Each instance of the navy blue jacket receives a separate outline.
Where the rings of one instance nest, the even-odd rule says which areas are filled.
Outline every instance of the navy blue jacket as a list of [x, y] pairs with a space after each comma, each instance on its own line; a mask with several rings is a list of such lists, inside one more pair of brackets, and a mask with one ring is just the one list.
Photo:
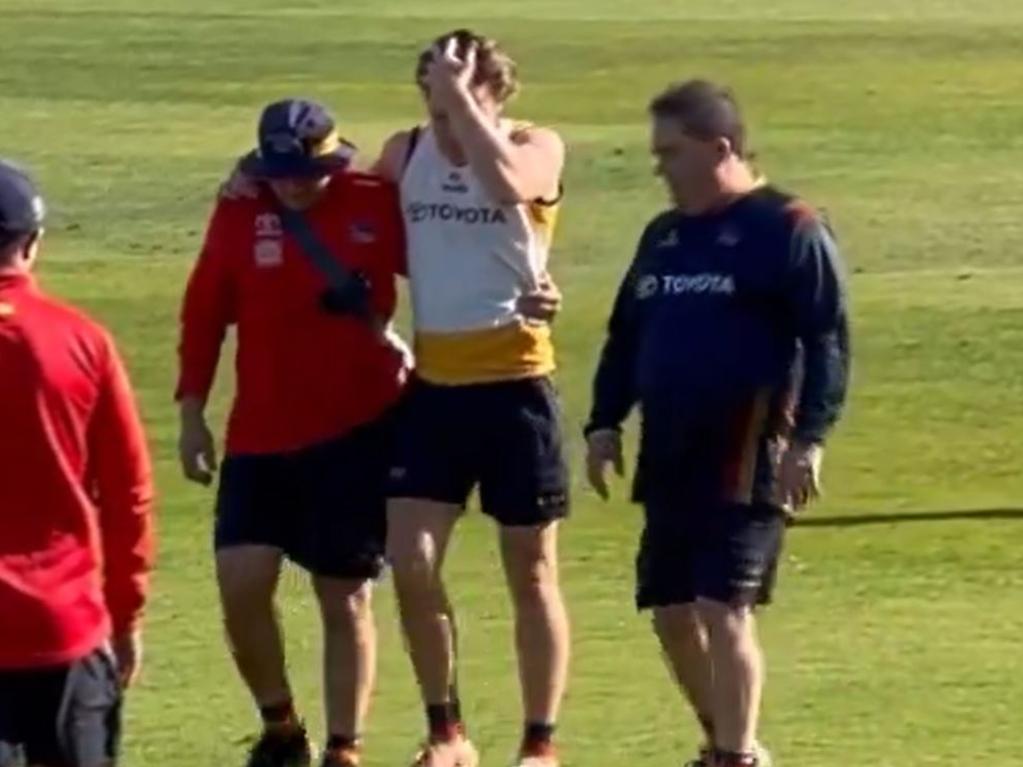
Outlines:
[[718, 212], [692, 217], [675, 210], [660, 214], [647, 227], [616, 299], [593, 387], [593, 406], [586, 433], [599, 429], [618, 429], [637, 401], [642, 408], [644, 440], [695, 426], [710, 428], [767, 391], [777, 411], [777, 428], [802, 441], [821, 442], [840, 415], [846, 397], [850, 356], [843, 267], [833, 236], [821, 216], [808, 205], [769, 186], [763, 186]]

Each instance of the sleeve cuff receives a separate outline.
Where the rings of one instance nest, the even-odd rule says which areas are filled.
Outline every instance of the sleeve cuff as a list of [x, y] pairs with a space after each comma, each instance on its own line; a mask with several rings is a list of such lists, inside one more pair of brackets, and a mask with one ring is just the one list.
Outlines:
[[173, 398], [174, 402], [179, 403], [187, 398], [194, 398], [199, 399], [205, 402], [208, 398], [209, 390], [201, 386], [195, 385], [190, 385], [186, 382], [179, 384], [175, 389]]

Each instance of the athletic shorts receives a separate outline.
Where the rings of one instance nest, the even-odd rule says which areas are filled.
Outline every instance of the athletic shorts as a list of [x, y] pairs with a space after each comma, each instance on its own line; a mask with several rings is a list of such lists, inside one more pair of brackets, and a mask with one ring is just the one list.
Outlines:
[[636, 562], [637, 578], [636, 602], [639, 609], [687, 604], [703, 599], [734, 605], [766, 605], [771, 601], [784, 534], [785, 520], [782, 511], [770, 506], [745, 506], [725, 505], [701, 515], [692, 515], [685, 524], [664, 525], [648, 522], [643, 532]]
[[24, 764], [52, 767], [108, 767], [116, 762], [120, 732], [121, 692], [113, 658], [104, 647], [71, 664], [34, 669], [0, 670], [0, 767], [14, 767]]
[[752, 409], [740, 411], [721, 425], [683, 431], [660, 444], [644, 433], [633, 498], [644, 506], [646, 522], [637, 557], [637, 603], [640, 609], [691, 603], [700, 598], [728, 604], [763, 605], [771, 601], [786, 525], [786, 514], [775, 504], [776, 468], [782, 444], [779, 438], [763, 433]]
[[375, 579], [382, 571], [386, 537], [386, 482], [393, 442], [392, 419], [388, 415], [341, 438], [289, 453], [258, 455], [233, 455], [226, 458], [222, 467], [218, 493], [214, 542], [216, 550], [252, 544], [278, 548], [294, 563], [317, 576], [351, 579]]
[[415, 379], [409, 386], [399, 411], [396, 452], [390, 476], [389, 495], [394, 498], [425, 499], [464, 507], [472, 490], [478, 488], [483, 512], [505, 527], [538, 526], [567, 516], [569, 505], [569, 480], [564, 454], [559, 402], [553, 383], [547, 376], [513, 381], [471, 385], [441, 386]]

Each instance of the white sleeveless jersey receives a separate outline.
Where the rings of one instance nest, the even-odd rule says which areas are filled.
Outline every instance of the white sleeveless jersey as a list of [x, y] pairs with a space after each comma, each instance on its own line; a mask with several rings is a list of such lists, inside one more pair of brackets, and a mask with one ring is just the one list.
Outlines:
[[404, 172], [400, 188], [408, 248], [408, 267], [414, 323], [418, 375], [426, 380], [444, 384], [480, 383], [548, 374], [555, 367], [549, 329], [546, 325], [526, 322], [515, 310], [519, 296], [536, 288], [545, 273], [558, 203], [501, 204], [492, 198], [469, 166], [455, 166], [440, 152], [432, 129], [424, 128]]

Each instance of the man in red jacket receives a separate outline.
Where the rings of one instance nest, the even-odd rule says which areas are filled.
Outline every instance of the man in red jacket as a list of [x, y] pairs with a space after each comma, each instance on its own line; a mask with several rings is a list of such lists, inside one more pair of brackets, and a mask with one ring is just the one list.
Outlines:
[[42, 237], [43, 203], [30, 178], [15, 166], [0, 160], [0, 623], [0, 767], [14, 765], [21, 758], [34, 767], [107, 767], [116, 761], [122, 689], [133, 683], [140, 669], [142, 648], [140, 622], [153, 550], [150, 512], [153, 496], [150, 461], [129, 382], [111, 336], [93, 320], [42, 293], [31, 275]]
[[217, 573], [228, 636], [236, 664], [261, 713], [265, 727], [247, 762], [252, 767], [289, 767], [311, 763], [309, 740], [294, 707], [273, 599], [284, 557], [312, 573], [325, 631], [324, 680], [328, 736], [325, 767], [353, 767], [359, 763], [361, 730], [374, 684], [376, 638], [370, 603], [372, 582], [382, 570], [385, 536], [385, 486], [389, 463], [390, 413], [399, 398], [406, 373], [405, 356], [387, 329], [395, 307], [397, 273], [403, 269], [404, 242], [395, 187], [377, 178], [347, 170], [353, 149], [340, 140], [330, 114], [313, 102], [290, 100], [269, 105], [259, 121], [259, 148], [244, 159], [239, 169], [260, 183], [255, 196], [219, 200], [184, 298], [180, 351], [181, 460], [188, 479], [209, 485], [218, 464], [204, 412], [226, 329], [237, 327], [236, 389], [226, 437], [226, 458], [220, 470], [215, 537]]

